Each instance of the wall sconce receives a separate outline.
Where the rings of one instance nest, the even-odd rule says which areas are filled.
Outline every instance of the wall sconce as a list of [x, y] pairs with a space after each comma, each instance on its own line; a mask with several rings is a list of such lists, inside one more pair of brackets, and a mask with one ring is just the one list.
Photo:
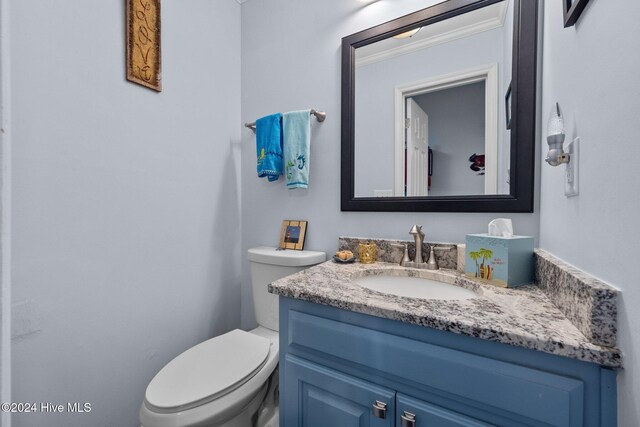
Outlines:
[[547, 140], [549, 147], [549, 151], [545, 160], [549, 164], [552, 166], [569, 163], [570, 159], [570, 154], [564, 152], [563, 146], [565, 138], [564, 120], [558, 103], [556, 101], [555, 105], [550, 114], [547, 131], [548, 135]]
[[547, 132], [547, 140], [549, 147], [549, 151], [545, 159], [548, 164], [555, 167], [564, 164], [566, 165], [565, 176], [564, 193], [567, 198], [579, 195], [578, 186], [578, 177], [579, 149], [580, 138], [577, 137], [565, 145], [565, 129], [564, 120], [558, 103], [556, 102], [550, 114]]

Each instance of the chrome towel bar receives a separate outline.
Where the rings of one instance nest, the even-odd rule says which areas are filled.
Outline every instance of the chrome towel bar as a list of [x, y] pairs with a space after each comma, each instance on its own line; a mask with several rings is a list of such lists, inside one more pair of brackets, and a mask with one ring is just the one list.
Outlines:
[[[318, 122], [323, 122], [326, 118], [326, 112], [320, 111], [314, 110], [316, 109], [310, 109], [310, 114], [315, 116]], [[255, 132], [256, 130], [256, 122], [252, 122], [250, 123], [245, 123], [244, 126], [250, 129]]]

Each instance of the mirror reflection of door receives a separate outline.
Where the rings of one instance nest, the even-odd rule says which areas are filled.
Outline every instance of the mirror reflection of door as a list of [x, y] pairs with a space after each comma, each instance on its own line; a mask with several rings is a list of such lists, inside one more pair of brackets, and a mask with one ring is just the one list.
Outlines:
[[[485, 81], [481, 80], [438, 90], [419, 93], [406, 97], [406, 117], [411, 118], [405, 122], [411, 126], [406, 130], [407, 150], [406, 176], [407, 180], [407, 196], [444, 196], [460, 194], [469, 195], [485, 195], [485, 152], [487, 148], [485, 122]], [[433, 172], [429, 189], [427, 166], [420, 170], [428, 160], [427, 151], [430, 147], [433, 152]], [[470, 159], [480, 157], [481, 161], [475, 163]], [[427, 126], [423, 126], [427, 117], [429, 121]], [[424, 150], [424, 159], [420, 155]]]
[[428, 115], [416, 102], [413, 98], [407, 98], [406, 103], [406, 125], [405, 160], [404, 186], [406, 196], [426, 196], [428, 193], [428, 153], [429, 145], [428, 138], [429, 134], [428, 129]]

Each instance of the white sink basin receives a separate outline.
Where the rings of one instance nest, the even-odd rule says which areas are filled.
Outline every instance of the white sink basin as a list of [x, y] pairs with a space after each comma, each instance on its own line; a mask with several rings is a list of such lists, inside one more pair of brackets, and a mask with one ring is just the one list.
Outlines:
[[429, 279], [416, 277], [374, 275], [357, 278], [353, 281], [362, 287], [379, 292], [393, 295], [406, 297], [439, 300], [464, 300], [478, 297], [478, 294], [466, 288]]

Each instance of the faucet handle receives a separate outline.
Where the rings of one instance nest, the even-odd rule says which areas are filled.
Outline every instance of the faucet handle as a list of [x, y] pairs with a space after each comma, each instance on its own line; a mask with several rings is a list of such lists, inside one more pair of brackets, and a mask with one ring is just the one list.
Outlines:
[[399, 263], [400, 266], [405, 266], [407, 262], [408, 263], [411, 262], [408, 251], [408, 246], [405, 242], [405, 244], [391, 244], [391, 246], [403, 249], [403, 255]]
[[435, 270], [439, 269], [435, 256], [434, 251], [434, 245], [430, 245], [430, 252], [426, 267], [427, 269], [431, 270]]

